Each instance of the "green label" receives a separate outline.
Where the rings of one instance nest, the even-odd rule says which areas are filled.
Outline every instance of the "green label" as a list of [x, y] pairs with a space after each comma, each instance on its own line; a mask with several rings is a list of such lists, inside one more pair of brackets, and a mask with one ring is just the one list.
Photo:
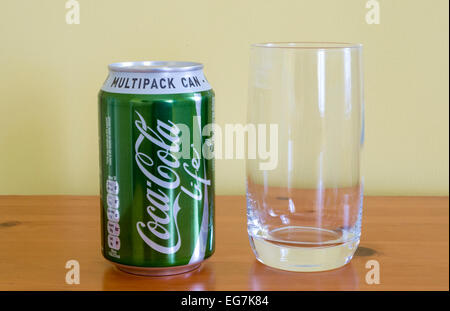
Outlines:
[[123, 264], [148, 267], [159, 267], [191, 264], [199, 262], [210, 256], [214, 249], [214, 192], [213, 159], [205, 156], [205, 148], [211, 141], [211, 137], [202, 135], [202, 129], [213, 122], [213, 91], [208, 92], [168, 95], [140, 95], [100, 93], [99, 110], [101, 143], [101, 185], [103, 252], [106, 258]]

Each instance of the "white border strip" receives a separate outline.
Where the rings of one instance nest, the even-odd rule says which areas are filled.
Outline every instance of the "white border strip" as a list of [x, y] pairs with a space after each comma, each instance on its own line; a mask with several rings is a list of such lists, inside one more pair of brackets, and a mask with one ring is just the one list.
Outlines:
[[205, 77], [202, 70], [196, 70], [198, 71], [178, 72], [150, 72], [146, 73], [130, 72], [122, 72], [110, 71], [110, 72], [102, 88], [103, 91], [112, 93], [131, 94], [176, 94], [196, 92], [206, 91], [212, 89]]

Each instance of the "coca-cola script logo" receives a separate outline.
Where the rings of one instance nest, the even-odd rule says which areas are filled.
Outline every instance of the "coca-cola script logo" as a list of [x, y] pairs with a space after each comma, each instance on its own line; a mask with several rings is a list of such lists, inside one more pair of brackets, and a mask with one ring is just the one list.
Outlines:
[[[179, 158], [175, 154], [181, 151], [182, 140], [180, 128], [170, 120], [166, 122], [157, 119], [156, 130], [148, 127], [145, 120], [139, 112], [135, 111], [137, 118], [134, 123], [140, 133], [135, 143], [135, 161], [140, 171], [146, 178], [146, 196], [148, 203], [146, 210], [150, 220], [146, 223], [140, 221], [136, 222], [137, 231], [145, 243], [158, 252], [166, 254], [173, 254], [179, 250], [182, 242], [178, 225], [178, 214], [181, 209], [179, 202], [181, 194], [187, 195], [190, 199], [199, 201], [203, 199], [202, 185], [210, 186], [211, 181], [198, 176], [201, 162], [201, 157], [196, 148], [192, 145], [192, 160], [184, 162], [181, 170]], [[160, 149], [151, 155], [146, 154], [140, 150], [141, 146], [146, 140]], [[193, 189], [189, 190], [181, 184], [179, 172], [185, 173], [193, 179], [185, 184], [191, 185]], [[168, 196], [165, 190], [180, 189], [172, 202]], [[154, 167], [155, 163], [151, 156], [158, 156], [161, 165]], [[170, 242], [173, 241], [174, 245], [162, 245], [155, 240]], [[169, 232], [173, 229], [177, 232]], [[174, 235], [178, 238], [173, 239]]]

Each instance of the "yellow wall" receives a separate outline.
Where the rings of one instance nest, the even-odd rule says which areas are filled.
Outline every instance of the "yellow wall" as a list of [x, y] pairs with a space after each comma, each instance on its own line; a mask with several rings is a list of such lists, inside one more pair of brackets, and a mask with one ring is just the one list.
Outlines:
[[[366, 111], [366, 142], [363, 165], [367, 194], [410, 195], [448, 195], [449, 138], [448, 133], [448, 43], [448, 0], [379, 0], [381, 17], [379, 26], [365, 23], [366, 0], [251, 0], [158, 1], [142, 0], [79, 0], [81, 7], [81, 24], [66, 25], [64, 0], [1, 0], [0, 13], [0, 194], [97, 194], [98, 187], [97, 93], [106, 76], [108, 63], [127, 60], [190, 60], [204, 62], [207, 76], [216, 91], [216, 122], [221, 123], [245, 123], [249, 43], [270, 41], [341, 41], [364, 43]], [[232, 194], [245, 193], [244, 162], [220, 160], [216, 163], [217, 194]]]

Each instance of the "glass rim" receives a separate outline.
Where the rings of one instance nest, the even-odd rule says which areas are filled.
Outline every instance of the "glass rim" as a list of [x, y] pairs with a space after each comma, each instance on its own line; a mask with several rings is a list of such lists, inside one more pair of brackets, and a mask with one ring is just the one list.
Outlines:
[[271, 42], [257, 43], [251, 44], [251, 48], [260, 48], [283, 49], [288, 49], [309, 50], [329, 50], [352, 49], [361, 49], [363, 45], [360, 43], [338, 42], [308, 42]]

